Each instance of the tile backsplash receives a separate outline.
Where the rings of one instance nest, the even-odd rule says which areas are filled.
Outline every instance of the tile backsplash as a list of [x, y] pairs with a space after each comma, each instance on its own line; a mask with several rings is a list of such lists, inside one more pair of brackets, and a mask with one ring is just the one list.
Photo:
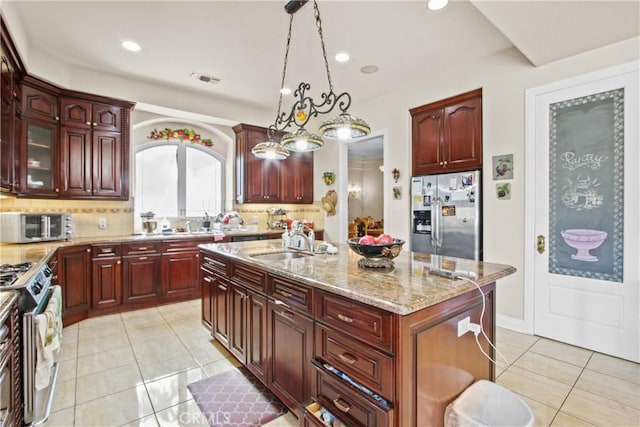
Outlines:
[[[74, 225], [74, 237], [101, 237], [129, 235], [133, 233], [135, 223], [133, 201], [98, 201], [18, 198], [10, 195], [0, 195], [0, 212], [67, 212], [72, 214]], [[244, 220], [246, 225], [252, 225], [256, 219], [259, 230], [267, 230], [268, 208], [277, 207], [285, 209], [288, 217], [300, 220], [306, 219], [314, 222], [315, 228], [322, 229], [324, 225], [324, 213], [320, 202], [307, 205], [290, 205], [282, 204], [274, 205], [248, 204], [238, 204], [234, 208]], [[103, 230], [97, 226], [101, 218], [106, 219], [107, 227]]]

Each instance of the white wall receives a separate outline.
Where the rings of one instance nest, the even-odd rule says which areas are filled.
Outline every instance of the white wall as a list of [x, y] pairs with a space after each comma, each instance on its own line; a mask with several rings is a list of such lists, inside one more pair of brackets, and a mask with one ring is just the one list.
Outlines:
[[[373, 129], [388, 129], [388, 145], [384, 147], [388, 157], [384, 167], [397, 167], [401, 173], [400, 181], [393, 185], [403, 187], [403, 199], [401, 203], [394, 203], [393, 221], [385, 221], [385, 233], [408, 240], [410, 231], [410, 208], [408, 194], [411, 174], [409, 109], [474, 89], [483, 87], [483, 141], [484, 243], [484, 261], [508, 264], [517, 267], [518, 273], [498, 281], [497, 312], [502, 315], [521, 320], [524, 316], [523, 276], [527, 273], [523, 271], [524, 259], [524, 157], [525, 89], [638, 59], [640, 55], [640, 38], [635, 38], [537, 68], [533, 66], [515, 49], [509, 49], [477, 63], [455, 68], [425, 70], [425, 80], [404, 84], [399, 81], [397, 90], [387, 95], [357, 106], [357, 115], [366, 119]], [[491, 156], [514, 153], [514, 175], [511, 200], [497, 200], [495, 193], [495, 182], [491, 180]], [[325, 222], [325, 228], [330, 235], [336, 233], [331, 222]], [[387, 195], [387, 200], [393, 200], [392, 195]]]
[[380, 220], [383, 216], [383, 174], [378, 168], [383, 162], [381, 158], [376, 160], [349, 160], [348, 175], [349, 187], [354, 186], [360, 189], [360, 193], [355, 197], [349, 197], [348, 202], [348, 221], [350, 222], [357, 217], [370, 216], [376, 220]]

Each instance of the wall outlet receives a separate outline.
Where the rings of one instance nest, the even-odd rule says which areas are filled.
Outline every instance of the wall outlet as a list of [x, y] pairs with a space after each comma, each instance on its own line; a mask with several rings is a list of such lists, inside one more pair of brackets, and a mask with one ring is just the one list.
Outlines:
[[457, 329], [457, 336], [459, 337], [463, 335], [467, 332], [469, 331], [470, 317], [465, 317], [465, 318], [459, 321], [458, 320]]
[[252, 224], [257, 224], [259, 223], [259, 219], [258, 216], [252, 216], [251, 219]]
[[98, 225], [99, 229], [103, 230], [107, 229], [107, 219], [105, 218], [99, 218], [98, 223]]

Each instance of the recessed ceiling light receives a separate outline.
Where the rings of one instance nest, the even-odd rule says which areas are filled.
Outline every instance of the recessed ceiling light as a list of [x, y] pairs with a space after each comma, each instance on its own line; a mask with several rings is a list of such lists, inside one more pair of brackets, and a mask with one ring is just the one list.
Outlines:
[[280, 93], [284, 95], [288, 95], [291, 94], [291, 89], [290, 89], [286, 87], [282, 87], [280, 90]]
[[126, 49], [133, 52], [136, 52], [141, 50], [141, 48], [139, 44], [135, 42], [127, 40], [122, 42], [122, 46]]
[[336, 54], [335, 58], [337, 62], [347, 62], [350, 58], [349, 54], [344, 52], [343, 52]]
[[443, 8], [448, 4], [448, 0], [429, 0], [428, 4], [428, 8], [431, 10], [439, 10]]
[[361, 68], [360, 71], [365, 74], [372, 74], [377, 72], [378, 71], [378, 67], [374, 65], [366, 65]]

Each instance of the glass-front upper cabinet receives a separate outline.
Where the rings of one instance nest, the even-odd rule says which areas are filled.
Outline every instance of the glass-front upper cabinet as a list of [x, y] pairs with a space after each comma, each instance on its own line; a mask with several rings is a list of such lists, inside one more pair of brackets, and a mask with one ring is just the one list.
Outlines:
[[23, 123], [23, 131], [22, 135], [27, 139], [26, 144], [23, 144], [23, 153], [22, 158], [26, 162], [21, 169], [23, 171], [21, 192], [35, 194], [56, 194], [59, 192], [57, 170], [55, 166], [58, 160], [57, 155], [58, 128], [57, 124], [35, 119], [25, 119]]

